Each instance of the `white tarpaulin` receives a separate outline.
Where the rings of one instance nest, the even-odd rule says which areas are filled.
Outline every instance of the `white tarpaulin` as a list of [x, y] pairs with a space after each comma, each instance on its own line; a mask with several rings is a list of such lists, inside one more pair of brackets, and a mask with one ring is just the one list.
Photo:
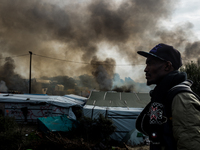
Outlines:
[[83, 112], [84, 116], [89, 117], [93, 119], [99, 117], [99, 114], [101, 114], [105, 117], [110, 119], [113, 121], [113, 125], [116, 127], [116, 131], [111, 135], [111, 138], [118, 141], [122, 141], [127, 134], [131, 131], [135, 129], [135, 123], [136, 119], [143, 109], [147, 104], [150, 100], [149, 94], [147, 93], [129, 93], [109, 92], [101, 92], [93, 91], [88, 99], [86, 104], [83, 108]]
[[87, 100], [87, 98], [85, 97], [80, 96], [72, 94], [69, 94], [64, 96], [70, 98], [84, 102], [88, 101]]
[[0, 102], [6, 103], [9, 102], [15, 102], [17, 101], [19, 103], [35, 103], [35, 104], [43, 102], [57, 106], [64, 107], [70, 107], [76, 105], [81, 106], [85, 103], [74, 99], [63, 96], [54, 96], [42, 95], [26, 94], [0, 94]]
[[16, 121], [20, 121], [19, 122], [23, 121], [32, 122], [36, 122], [37, 118], [41, 117], [58, 116], [63, 114], [68, 115], [68, 116], [73, 119], [77, 119], [72, 110], [72, 107], [83, 107], [84, 104], [85, 103], [74, 99], [62, 96], [54, 96], [42, 95], [22, 94], [0, 94], [0, 103], [4, 103], [4, 115], [8, 116], [15, 117]]

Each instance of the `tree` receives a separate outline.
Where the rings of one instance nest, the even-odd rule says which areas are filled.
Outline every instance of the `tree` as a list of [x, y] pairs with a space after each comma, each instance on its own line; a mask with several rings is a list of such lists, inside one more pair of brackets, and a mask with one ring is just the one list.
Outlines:
[[57, 81], [57, 84], [61, 84], [65, 86], [64, 87], [65, 90], [70, 89], [74, 89], [76, 86], [76, 82], [73, 78], [66, 76], [54, 76], [56, 77], [52, 77], [51, 80], [53, 81]]
[[193, 82], [193, 86], [192, 84], [191, 88], [196, 94], [200, 96], [200, 65], [198, 63], [190, 62], [192, 63], [187, 63], [187, 64], [179, 70], [182, 72], [186, 72], [187, 74], [188, 79], [192, 80]]
[[85, 74], [84, 75], [80, 75], [79, 78], [80, 79], [78, 83], [80, 85], [78, 86], [84, 87], [88, 87], [90, 89], [94, 89], [98, 87], [98, 85], [93, 76], [92, 76]]

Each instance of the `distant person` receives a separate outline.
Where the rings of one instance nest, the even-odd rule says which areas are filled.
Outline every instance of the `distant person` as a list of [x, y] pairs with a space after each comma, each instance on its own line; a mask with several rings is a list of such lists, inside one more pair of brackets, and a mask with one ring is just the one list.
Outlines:
[[178, 70], [182, 65], [181, 55], [179, 51], [175, 49], [171, 46], [164, 44], [159, 44], [149, 51], [151, 52], [138, 51], [137, 53], [147, 58], [146, 61], [146, 67], [144, 70], [146, 77], [147, 85], [157, 84], [154, 90], [150, 91], [151, 101], [143, 110], [136, 120], [136, 129], [144, 134], [149, 136], [150, 144], [150, 150], [200, 150], [200, 103], [199, 98], [191, 89], [192, 81], [187, 80], [187, 74], [183, 72], [179, 72]]

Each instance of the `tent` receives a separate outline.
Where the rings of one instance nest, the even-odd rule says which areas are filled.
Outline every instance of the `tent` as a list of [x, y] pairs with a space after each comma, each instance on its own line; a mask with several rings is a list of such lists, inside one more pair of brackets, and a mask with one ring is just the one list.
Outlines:
[[149, 103], [150, 99], [149, 93], [130, 93], [114, 92], [96, 91], [92, 91], [84, 107], [83, 108], [83, 113], [85, 117], [89, 117], [93, 119], [98, 118], [100, 113], [105, 117], [110, 119], [113, 121], [113, 125], [116, 127], [116, 131], [111, 135], [111, 138], [118, 141], [123, 141], [126, 135], [131, 133], [129, 132], [135, 130], [135, 123], [136, 119], [145, 106]]
[[55, 132], [59, 131], [66, 132], [71, 130], [73, 126], [75, 128], [77, 125], [78, 123], [79, 122], [73, 119], [71, 119], [66, 115], [62, 115], [60, 116], [44, 117], [39, 118], [37, 119], [38, 123], [39, 129], [45, 133], [51, 132]]
[[4, 115], [6, 116], [15, 117], [16, 121], [21, 122], [37, 122], [37, 118], [42, 117], [59, 116], [64, 114], [69, 116], [70, 118], [75, 119], [76, 119], [76, 117], [72, 110], [72, 107], [78, 107], [82, 108], [84, 104], [84, 102], [63, 96], [52, 96], [44, 95], [24, 94], [0, 94], [0, 103], [4, 103]]
[[65, 95], [65, 97], [71, 98], [79, 101], [86, 102], [87, 100], [87, 98], [85, 97], [80, 96], [72, 94], [67, 94], [69, 95]]

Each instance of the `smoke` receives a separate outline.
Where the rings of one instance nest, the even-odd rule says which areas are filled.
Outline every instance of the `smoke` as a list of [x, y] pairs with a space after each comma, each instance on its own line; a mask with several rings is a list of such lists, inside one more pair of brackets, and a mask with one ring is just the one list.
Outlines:
[[[122, 55], [126, 56], [131, 60], [133, 58], [126, 54], [135, 54], [134, 49], [151, 46], [151, 41], [147, 40], [153, 31], [157, 31], [158, 24], [161, 19], [169, 17], [173, 8], [173, 1], [164, 2], [166, 1], [146, 1], [142, 0], [130, 1], [125, 1], [117, 8], [112, 5], [113, 1], [95, 0], [86, 5], [81, 5], [78, 3], [67, 4], [62, 7], [45, 1], [37, 0], [28, 1], [22, 0], [17, 0], [14, 2], [11, 0], [1, 0], [0, 13], [1, 23], [0, 21], [1, 31], [1, 44], [7, 53], [14, 54], [26, 53], [29, 51], [33, 51], [33, 53], [49, 56], [55, 56], [59, 58], [62, 54], [67, 59], [72, 59], [77, 57], [74, 55], [79, 55], [79, 59], [89, 62], [98, 50], [97, 46], [99, 43], [104, 41], [110, 44], [119, 46], [119, 51]], [[40, 65], [40, 63], [48, 64], [50, 62], [52, 66], [51, 60], [45, 60], [41, 62], [41, 58], [35, 57], [34, 60], [35, 66]], [[58, 49], [52, 47], [53, 44], [63, 45]], [[50, 71], [43, 64], [41, 70]], [[144, 39], [147, 46], [141, 43]], [[128, 47], [130, 43], [133, 47]], [[57, 67], [53, 65], [52, 68]]]
[[[112, 79], [116, 69], [117, 62], [122, 58], [131, 63], [138, 64], [144, 61], [137, 55], [136, 51], [141, 50], [148, 51], [157, 44], [162, 42], [173, 45], [177, 48], [180, 48], [187, 55], [189, 50], [198, 52], [198, 49], [191, 45], [196, 45], [189, 42], [189, 36], [194, 36], [191, 32], [192, 26], [190, 23], [176, 27], [171, 30], [167, 29], [162, 26], [162, 21], [170, 19], [175, 8], [174, 7], [178, 2], [172, 1], [158, 0], [145, 1], [147, 0], [125, 0], [118, 3], [113, 0], [108, 1], [104, 0], [95, 0], [82, 2], [78, 0], [73, 2], [65, 2], [61, 0], [54, 1], [36, 0], [27, 1], [25, 0], [0, 0], [0, 48], [2, 57], [23, 54], [28, 54], [28, 50], [33, 52], [32, 65], [32, 77], [37, 78], [44, 76], [76, 76], [85, 74], [94, 76], [101, 89], [112, 89]], [[29, 56], [13, 58], [14, 62], [11, 58], [8, 62], [13, 65], [6, 64], [0, 69], [3, 74], [1, 76], [9, 87], [11, 87], [11, 78], [27, 78], [29, 74]], [[117, 47], [116, 52], [120, 54], [120, 58], [115, 58], [108, 56], [102, 61], [98, 55], [98, 52], [103, 50], [98, 46], [102, 43], [106, 44], [112, 47]], [[97, 63], [111, 63], [111, 65], [93, 65]], [[112, 49], [107, 49], [104, 53], [112, 53]], [[191, 52], [190, 57], [196, 57]], [[58, 58], [56, 59], [49, 59], [49, 57]], [[190, 43], [184, 49], [187, 42]], [[57, 59], [65, 60], [71, 61], [60, 61]], [[3, 67], [6, 66], [7, 70]], [[90, 63], [90, 65], [84, 65]], [[6, 78], [8, 74], [8, 80]]]
[[7, 92], [8, 90], [8, 89], [4, 81], [1, 80], [0, 83], [0, 92]]
[[96, 81], [99, 85], [99, 89], [102, 90], [111, 90], [112, 86], [113, 78], [114, 74], [115, 66], [116, 65], [115, 60], [111, 59], [113, 58], [108, 58], [104, 61], [99, 61], [97, 57], [93, 57], [93, 58], [91, 62], [92, 70], [92, 74], [95, 78]]
[[187, 57], [189, 59], [197, 57], [199, 57], [200, 47], [200, 41], [197, 41], [193, 43], [187, 43], [185, 50], [185, 54]]
[[0, 71], [1, 77], [0, 75], [0, 80], [3, 80], [3, 84], [1, 81], [1, 86], [4, 86], [5, 88], [1, 89], [3, 88], [1, 87], [2, 88], [0, 89], [4, 91], [0, 91], [2, 92], [6, 92], [8, 91], [12, 92], [16, 91], [20, 92], [27, 93], [28, 88], [27, 87], [28, 85], [26, 80], [22, 79], [22, 77], [18, 74], [16, 74], [14, 70], [15, 68], [16, 67], [13, 59], [9, 57], [6, 57], [5, 60], [4, 64], [1, 66], [0, 67]]
[[146, 83], [140, 83], [136, 82], [132, 79], [129, 77], [125, 77], [125, 80], [121, 79], [120, 75], [119, 74], [115, 74], [113, 80], [113, 85], [112, 89], [113, 91], [122, 92], [138, 92], [145, 93], [149, 92], [152, 88], [148, 86], [146, 86]]

